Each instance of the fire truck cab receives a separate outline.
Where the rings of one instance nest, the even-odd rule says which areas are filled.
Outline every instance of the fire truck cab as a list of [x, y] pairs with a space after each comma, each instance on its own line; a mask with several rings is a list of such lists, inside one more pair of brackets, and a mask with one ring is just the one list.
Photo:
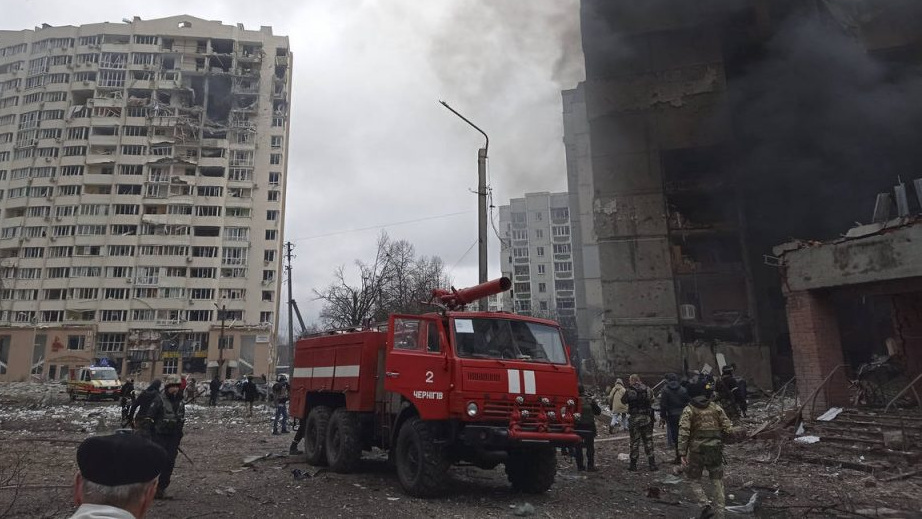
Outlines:
[[464, 461], [489, 470], [503, 463], [509, 480], [516, 490], [535, 493], [547, 491], [553, 483], [556, 471], [555, 447], [581, 441], [574, 428], [578, 410], [577, 374], [570, 361], [558, 324], [552, 321], [500, 312], [463, 312], [463, 304], [509, 287], [509, 279], [501, 279], [463, 291], [436, 291], [444, 306], [443, 311], [421, 315], [392, 315], [386, 326], [368, 330], [330, 332], [297, 341], [292, 382], [291, 415], [304, 420], [306, 454], [311, 465], [328, 465], [333, 471], [348, 472], [355, 468], [363, 450], [379, 447], [388, 451], [397, 468], [398, 478], [407, 493], [418, 496], [434, 495], [444, 485], [450, 464]]

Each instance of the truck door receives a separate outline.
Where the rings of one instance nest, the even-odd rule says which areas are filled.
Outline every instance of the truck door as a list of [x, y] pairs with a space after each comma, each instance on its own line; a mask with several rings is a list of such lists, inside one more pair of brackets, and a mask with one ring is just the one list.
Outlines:
[[445, 347], [446, 335], [441, 322], [438, 318], [405, 315], [392, 315], [389, 324], [387, 354], [385, 364], [385, 390], [400, 394], [415, 405], [422, 419], [445, 419], [448, 415], [448, 396], [451, 384], [451, 375]]

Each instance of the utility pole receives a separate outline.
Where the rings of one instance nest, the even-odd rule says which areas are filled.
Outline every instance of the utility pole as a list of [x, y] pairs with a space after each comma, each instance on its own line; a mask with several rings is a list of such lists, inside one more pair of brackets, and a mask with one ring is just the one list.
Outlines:
[[293, 324], [293, 304], [292, 279], [292, 269], [291, 262], [293, 257], [292, 252], [294, 246], [290, 241], [285, 243], [286, 253], [286, 264], [285, 269], [287, 276], [288, 302], [288, 346], [287, 348], [289, 356], [288, 365], [293, 366], [294, 331]]
[[[485, 283], [488, 277], [487, 256], [487, 197], [486, 174], [486, 162], [488, 154], [489, 138], [485, 132], [451, 107], [444, 101], [439, 101], [442, 105], [475, 129], [485, 137], [485, 146], [478, 150], [478, 233], [479, 284]], [[478, 303], [480, 311], [487, 311], [488, 298], [481, 298]]]

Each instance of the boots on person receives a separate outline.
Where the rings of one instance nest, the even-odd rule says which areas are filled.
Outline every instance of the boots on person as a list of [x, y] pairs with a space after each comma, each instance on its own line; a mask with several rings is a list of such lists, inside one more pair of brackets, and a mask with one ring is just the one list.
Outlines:
[[649, 470], [652, 471], [656, 471], [658, 468], [655, 461], [655, 457], [651, 455], [648, 459], [649, 465]]
[[673, 462], [674, 465], [681, 465], [681, 456], [678, 454], [677, 453]]
[[294, 442], [292, 442], [289, 449], [289, 455], [298, 455], [303, 454], [303, 451], [302, 451], [298, 449], [298, 443]]
[[631, 459], [630, 462], [629, 471], [637, 471], [637, 460], [635, 459]]

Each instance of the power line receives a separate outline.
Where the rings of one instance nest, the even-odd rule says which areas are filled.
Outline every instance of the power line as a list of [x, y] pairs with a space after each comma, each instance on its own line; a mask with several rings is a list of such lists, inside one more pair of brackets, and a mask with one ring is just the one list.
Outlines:
[[424, 221], [439, 219], [471, 213], [471, 211], [463, 211], [408, 220], [360, 228], [341, 230], [323, 234], [293, 239], [289, 241], [296, 242], [303, 241], [339, 235], [370, 230], [381, 229], [394, 226], [402, 225]]
[[458, 265], [479, 242], [479, 238], [478, 237], [471, 245], [462, 255], [449, 270], [449, 273], [453, 272], [454, 270]]

